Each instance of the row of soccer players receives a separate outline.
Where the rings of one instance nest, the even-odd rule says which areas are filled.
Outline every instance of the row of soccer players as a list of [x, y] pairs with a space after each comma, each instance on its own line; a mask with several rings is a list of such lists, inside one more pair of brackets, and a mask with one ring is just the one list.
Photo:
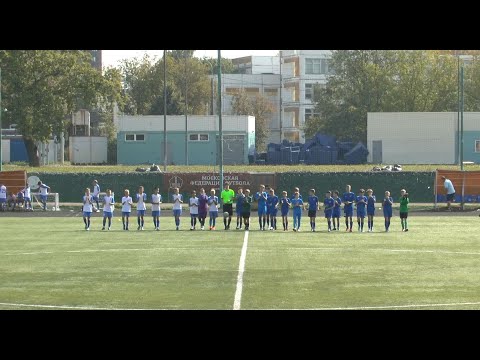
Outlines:
[[[305, 205], [298, 188], [295, 188], [293, 198], [288, 198], [287, 192], [283, 190], [281, 199], [275, 195], [274, 189], [269, 188], [267, 193], [264, 185], [260, 185], [259, 191], [253, 196], [249, 195], [251, 190], [239, 188], [237, 194], [226, 184], [220, 198], [223, 205], [225, 230], [229, 229], [233, 212], [232, 203], [236, 199], [237, 229], [241, 229], [243, 224], [248, 231], [250, 225], [251, 205], [254, 200], [258, 203], [258, 215], [260, 230], [265, 230], [265, 223], [270, 230], [276, 230], [278, 209], [280, 207], [284, 232], [288, 230], [288, 220], [289, 210], [293, 209], [293, 231], [300, 231], [302, 211], [308, 209], [311, 231], [315, 231], [316, 226], [315, 221], [316, 213], [320, 208], [319, 200], [315, 193], [315, 189], [310, 189], [308, 199]], [[346, 230], [352, 232], [353, 222], [353, 208], [356, 204], [358, 231], [363, 232], [365, 214], [368, 218], [368, 232], [373, 231], [376, 198], [371, 189], [366, 190], [360, 189], [357, 197], [351, 190], [351, 186], [347, 185], [345, 193], [340, 198], [338, 190], [326, 192], [324, 202], [324, 214], [327, 221], [328, 231], [340, 230], [340, 215], [342, 202], [344, 207]], [[188, 202], [191, 218], [191, 230], [196, 230], [197, 218], [203, 231], [205, 227], [205, 220], [209, 212], [209, 230], [215, 230], [216, 222], [220, 202], [213, 188], [210, 192], [210, 197], [206, 195], [205, 190], [201, 187], [199, 197], [194, 190]], [[138, 230], [143, 230], [147, 196], [144, 192], [144, 187], [140, 186], [136, 196], [137, 218]], [[133, 203], [127, 188], [122, 199], [122, 219], [124, 231], [129, 229], [129, 219]], [[103, 231], [108, 220], [108, 229], [110, 229], [114, 205], [114, 200], [108, 188], [104, 200]], [[155, 230], [159, 230], [160, 205], [162, 198], [157, 187], [151, 197], [152, 209], [152, 214]], [[83, 200], [83, 206], [85, 229], [89, 231], [90, 223], [90, 217], [93, 206], [93, 198], [88, 187]], [[182, 210], [183, 198], [177, 187], [172, 197], [176, 229], [179, 229]], [[402, 231], [408, 231], [407, 221], [408, 215], [408, 193], [402, 188], [400, 202], [400, 215], [402, 226]], [[393, 201], [388, 190], [382, 202], [385, 224], [385, 230], [389, 232]]]

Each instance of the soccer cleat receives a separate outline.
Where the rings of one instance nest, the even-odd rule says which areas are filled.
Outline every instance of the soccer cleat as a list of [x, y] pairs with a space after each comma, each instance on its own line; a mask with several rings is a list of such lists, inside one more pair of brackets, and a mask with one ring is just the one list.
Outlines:
[[142, 232], [144, 229], [143, 225], [140, 229]]
[[408, 230], [408, 229], [409, 228], [405, 229], [405, 232], [409, 231]]
[[111, 230], [111, 227], [108, 227], [108, 230]]
[[[328, 232], [331, 232], [331, 229], [328, 229]], [[334, 228], [334, 230], [335, 230], [335, 229]]]
[[296, 231], [296, 228], [294, 226], [293, 231], [297, 232]]
[[105, 227], [102, 227], [102, 230], [105, 230]]
[[128, 225], [125, 230], [128, 231], [129, 231]]
[[300, 232], [300, 230], [301, 229], [297, 228], [297, 232]]
[[190, 228], [190, 230], [193, 230], [194, 229], [192, 225]]
[[140, 230], [140, 226], [139, 227], [138, 225], [137, 230]]
[[237, 225], [236, 229], [240, 229], [239, 225], [238, 227]]
[[334, 227], [333, 230], [334, 231], [338, 230]]
[[85, 229], [88, 231], [91, 229], [88, 227]]
[[272, 227], [270, 227], [269, 230], [274, 230], [274, 228]]
[[176, 230], [179, 230], [179, 226], [176, 226]]
[[205, 229], [204, 226], [201, 226], [201, 230], [204, 230]]

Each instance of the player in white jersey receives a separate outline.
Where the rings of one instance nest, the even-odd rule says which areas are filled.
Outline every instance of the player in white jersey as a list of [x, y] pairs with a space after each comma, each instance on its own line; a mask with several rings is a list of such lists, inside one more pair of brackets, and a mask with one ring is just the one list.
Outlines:
[[33, 211], [33, 210], [31, 202], [31, 192], [30, 185], [26, 184], [28, 185], [23, 189], [21, 191], [24, 195], [24, 207], [25, 211], [29, 211], [27, 210]]
[[106, 189], [106, 194], [103, 199], [103, 225], [102, 230], [105, 230], [105, 228], [107, 217], [108, 219], [108, 230], [111, 230], [111, 225], [114, 207], [114, 197], [113, 197], [110, 189]]
[[85, 191], [85, 195], [83, 197], [83, 209], [82, 207], [83, 215], [83, 220], [85, 224], [85, 230], [90, 230], [90, 217], [92, 212], [93, 206], [93, 198], [90, 193], [90, 189], [86, 187]]
[[162, 198], [160, 193], [159, 195], [159, 189], [157, 186], [154, 190], [153, 194], [151, 195], [152, 211], [152, 216], [155, 230], [159, 232], [159, 227], [160, 221], [159, 223], [160, 211], [160, 205], [162, 202]]
[[138, 193], [136, 194], [137, 208], [137, 220], [138, 226], [137, 230], [144, 230], [144, 217], [146, 209], [146, 204], [147, 196], [145, 192], [144, 194], [144, 188], [145, 187], [141, 186], [138, 189]]
[[50, 187], [48, 185], [44, 184], [40, 181], [38, 183], [41, 201], [43, 206], [43, 210], [46, 211], [46, 204], [48, 192], [50, 189]]
[[209, 197], [207, 202], [209, 206], [209, 229], [211, 230], [215, 230], [215, 227], [216, 219], [218, 216], [218, 203], [219, 201], [217, 196], [215, 196], [215, 189], [211, 189], [210, 193], [211, 193], [210, 197]]
[[5, 211], [6, 207], [7, 199], [7, 189], [5, 185], [4, 184], [0, 184], [0, 211]]
[[194, 189], [191, 196], [189, 200], [189, 204], [190, 208], [189, 207], [191, 218], [191, 226], [190, 230], [195, 230], [198, 214], [198, 208], [199, 200], [197, 196], [196, 197], [196, 192]]
[[93, 190], [92, 197], [94, 201], [95, 201], [97, 206], [95, 207], [94, 205], [93, 209], [95, 212], [99, 212], [99, 199], [100, 187], [97, 180], [93, 180]]
[[176, 230], [179, 230], [180, 222], [180, 217], [182, 213], [182, 208], [183, 198], [181, 194], [179, 192], [179, 188], [175, 188], [174, 190], [173, 199], [173, 213], [175, 218]]
[[124, 196], [122, 198], [122, 214], [123, 230], [129, 230], [128, 226], [129, 224], [129, 218], [131, 211], [131, 207], [133, 203], [132, 199], [129, 195], [129, 190], [125, 188], [124, 192]]

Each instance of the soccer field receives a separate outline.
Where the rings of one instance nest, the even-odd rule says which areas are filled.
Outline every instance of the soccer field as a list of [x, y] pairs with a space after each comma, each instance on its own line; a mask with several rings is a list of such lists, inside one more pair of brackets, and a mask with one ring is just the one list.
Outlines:
[[309, 232], [308, 218], [302, 218], [302, 232], [259, 231], [257, 218], [252, 218], [251, 232], [236, 230], [224, 231], [220, 220], [215, 231], [190, 231], [188, 217], [182, 217], [181, 231], [175, 231], [173, 217], [161, 217], [161, 231], [154, 231], [149, 216], [145, 222], [146, 231], [137, 231], [135, 217], [129, 232], [121, 230], [121, 221], [116, 217], [111, 231], [101, 231], [101, 217], [93, 217], [90, 232], [85, 231], [81, 217], [32, 218], [0, 217], [0, 309], [234, 309], [323, 309], [480, 309], [480, 244], [476, 236], [480, 231], [480, 218], [473, 216], [413, 216], [409, 218], [409, 232], [401, 232], [399, 217], [393, 218], [390, 233], [383, 232], [383, 218], [376, 218], [374, 233], [358, 233], [354, 222], [354, 233], [345, 233], [343, 221], [339, 232], [326, 233], [325, 219], [317, 218], [317, 233]]

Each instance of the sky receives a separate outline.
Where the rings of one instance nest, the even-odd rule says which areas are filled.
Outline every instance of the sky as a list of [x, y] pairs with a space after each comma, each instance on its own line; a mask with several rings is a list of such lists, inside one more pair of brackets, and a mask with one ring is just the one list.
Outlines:
[[[160, 58], [163, 56], [163, 50], [102, 50], [102, 59], [103, 67], [114, 66], [119, 65], [119, 61], [123, 59], [128, 59], [136, 57], [141, 57], [146, 53], [152, 56], [156, 56]], [[261, 56], [274, 56], [278, 54], [279, 50], [222, 50], [221, 53], [222, 57], [227, 58], [234, 58], [252, 55]], [[195, 50], [194, 56], [202, 58], [204, 57], [217, 58], [217, 50]]]

